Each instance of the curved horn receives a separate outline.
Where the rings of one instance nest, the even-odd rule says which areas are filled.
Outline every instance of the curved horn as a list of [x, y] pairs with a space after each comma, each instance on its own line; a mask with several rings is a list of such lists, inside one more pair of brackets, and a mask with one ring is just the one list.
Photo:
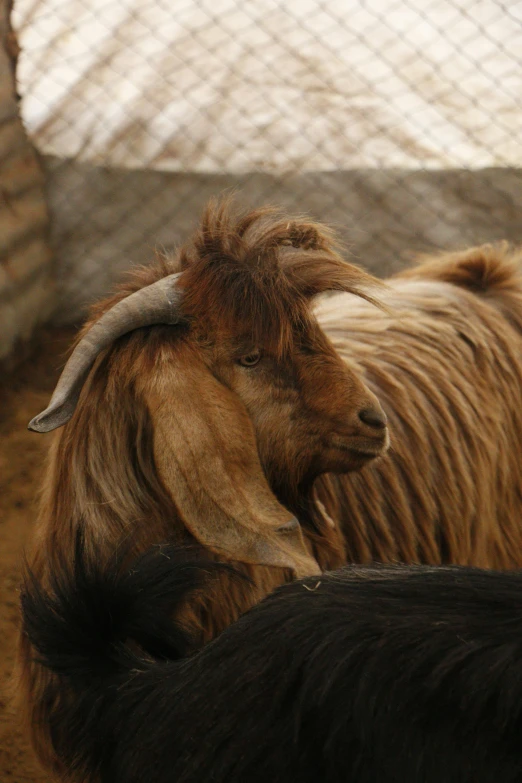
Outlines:
[[175, 289], [179, 272], [168, 276], [130, 295], [113, 306], [96, 321], [77, 345], [66, 364], [59, 379], [48, 407], [29, 422], [28, 429], [40, 433], [48, 432], [65, 424], [73, 415], [82, 388], [87, 376], [99, 353], [122, 335], [141, 327], [154, 324], [177, 324], [180, 319], [179, 306], [180, 292]]

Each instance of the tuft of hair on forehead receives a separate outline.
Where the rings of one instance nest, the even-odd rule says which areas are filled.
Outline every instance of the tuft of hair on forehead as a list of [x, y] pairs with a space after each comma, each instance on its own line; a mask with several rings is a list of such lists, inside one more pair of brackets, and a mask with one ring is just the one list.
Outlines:
[[371, 290], [384, 285], [365, 271], [344, 261], [339, 254], [335, 235], [325, 226], [300, 217], [282, 217], [274, 207], [265, 207], [245, 213], [237, 213], [230, 197], [209, 202], [193, 240], [180, 249], [179, 258], [182, 274], [179, 284], [183, 291], [183, 308], [185, 315], [204, 325], [208, 331], [244, 337], [256, 345], [262, 345], [281, 355], [291, 350], [296, 329], [305, 328], [311, 317], [311, 298], [326, 291], [347, 291], [379, 305]]

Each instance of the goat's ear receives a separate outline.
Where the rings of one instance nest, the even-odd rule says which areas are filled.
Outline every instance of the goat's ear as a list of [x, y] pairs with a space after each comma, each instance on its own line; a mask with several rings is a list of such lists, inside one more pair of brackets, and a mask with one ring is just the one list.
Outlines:
[[298, 577], [319, 573], [319, 565], [307, 550], [300, 525], [278, 501], [270, 489], [260, 463], [252, 424], [246, 410], [236, 395], [217, 381], [195, 354], [190, 361], [163, 364], [156, 378], [150, 378], [142, 390], [153, 421], [154, 455], [158, 472], [188, 530], [199, 542], [224, 558], [247, 563], [291, 568]]

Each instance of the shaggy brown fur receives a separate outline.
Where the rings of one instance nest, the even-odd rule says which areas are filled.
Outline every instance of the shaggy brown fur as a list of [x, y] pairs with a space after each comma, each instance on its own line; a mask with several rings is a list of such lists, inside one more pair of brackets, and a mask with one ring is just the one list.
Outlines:
[[[184, 623], [199, 631], [201, 643], [223, 630], [243, 611], [293, 574], [280, 566], [268, 527], [272, 519], [281, 524], [297, 514], [311, 556], [305, 570], [333, 569], [345, 561], [344, 544], [338, 528], [308, 493], [317, 474], [355, 469], [387, 449], [387, 428], [369, 426], [358, 416], [362, 410], [383, 414], [378, 402], [353, 368], [339, 357], [317, 324], [310, 305], [313, 296], [327, 290], [344, 290], [373, 302], [370, 290], [380, 285], [363, 271], [342, 262], [327, 231], [311, 223], [278, 219], [268, 209], [235, 220], [226, 204], [210, 207], [193, 242], [172, 259], [158, 259], [155, 265], [134, 272], [114, 297], [94, 308], [90, 324], [126, 295], [180, 269], [179, 287], [183, 290], [183, 322], [177, 327], [157, 326], [138, 329], [116, 341], [97, 361], [82, 392], [74, 417], [59, 433], [50, 452], [48, 473], [42, 495], [38, 535], [31, 568], [45, 582], [72, 547], [78, 525], [83, 529], [87, 548], [96, 546], [109, 555], [123, 538], [133, 540], [132, 555], [163, 539], [204, 544], [215, 554], [238, 560], [253, 582], [239, 584], [221, 575], [221, 588], [185, 608]], [[65, 696], [47, 672], [33, 662], [27, 639], [21, 638], [21, 696], [38, 753], [47, 765], [55, 764], [46, 727], [50, 713]], [[260, 533], [267, 539], [266, 555], [261, 561], [249, 546], [250, 536]], [[253, 367], [241, 364], [258, 351], [261, 359]], [[278, 477], [275, 495], [266, 476]]]
[[392, 317], [342, 295], [320, 305], [315, 313], [340, 355], [358, 363], [365, 380], [379, 398], [387, 414], [391, 433], [391, 448], [382, 460], [350, 475], [322, 477], [316, 484], [317, 492], [344, 532], [348, 561], [363, 562], [373, 561], [469, 564], [495, 568], [509, 568], [522, 566], [522, 469], [520, 439], [522, 431], [522, 255], [505, 247], [486, 246], [459, 253], [451, 253], [428, 259], [391, 280], [383, 301], [394, 311]]
[[[72, 551], [75, 530], [80, 520], [86, 537], [112, 550], [124, 535], [135, 540], [134, 552], [165, 538], [205, 543], [205, 525], [218, 530], [262, 524], [263, 514], [275, 514], [281, 506], [299, 517], [309, 548], [322, 568], [334, 568], [344, 561], [454, 562], [506, 568], [522, 564], [522, 526], [519, 521], [522, 475], [518, 441], [522, 426], [522, 282], [518, 258], [506, 249], [483, 248], [429, 260], [393, 280], [378, 295], [389, 309], [381, 310], [362, 299], [373, 279], [339, 259], [326, 232], [304, 221], [278, 221], [268, 213], [249, 215], [235, 223], [227, 208], [210, 209], [194, 242], [173, 261], [165, 260], [135, 274], [117, 295], [94, 310], [93, 320], [122, 297], [181, 267], [185, 322], [180, 327], [149, 326], [121, 338], [99, 358], [82, 393], [76, 413], [55, 440], [43, 494], [39, 536], [31, 568], [45, 582], [60, 553]], [[291, 577], [288, 571], [253, 564], [242, 566], [254, 581], [252, 587], [223, 580], [220, 590], [186, 609], [185, 622], [200, 628], [202, 641], [213, 636], [274, 586]], [[48, 765], [54, 761], [45, 720], [62, 695], [53, 679], [34, 663], [27, 639], [21, 638], [21, 692], [37, 749]], [[380, 460], [363, 465], [386, 448], [384, 433], [361, 432], [360, 410], [377, 404], [368, 387], [381, 399], [392, 429], [392, 449]], [[330, 289], [349, 292], [320, 302], [312, 314], [309, 298]], [[255, 367], [242, 367], [237, 361], [260, 350], [262, 359]]]

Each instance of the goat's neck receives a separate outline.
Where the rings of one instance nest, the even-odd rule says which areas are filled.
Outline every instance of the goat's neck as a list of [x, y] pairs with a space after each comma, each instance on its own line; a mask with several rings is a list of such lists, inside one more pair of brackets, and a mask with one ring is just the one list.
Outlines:
[[344, 540], [339, 527], [329, 515], [323, 504], [318, 500], [314, 486], [315, 476], [302, 481], [295, 487], [272, 485], [272, 489], [280, 502], [288, 508], [299, 521], [309, 545], [311, 551], [317, 560], [322, 570], [331, 570], [339, 567], [346, 562], [346, 556]]
[[307, 480], [294, 487], [287, 485], [271, 485], [274, 493], [281, 504], [288, 508], [291, 513], [296, 516], [303, 528], [319, 532], [320, 525], [318, 525], [318, 512], [314, 493], [313, 480]]

